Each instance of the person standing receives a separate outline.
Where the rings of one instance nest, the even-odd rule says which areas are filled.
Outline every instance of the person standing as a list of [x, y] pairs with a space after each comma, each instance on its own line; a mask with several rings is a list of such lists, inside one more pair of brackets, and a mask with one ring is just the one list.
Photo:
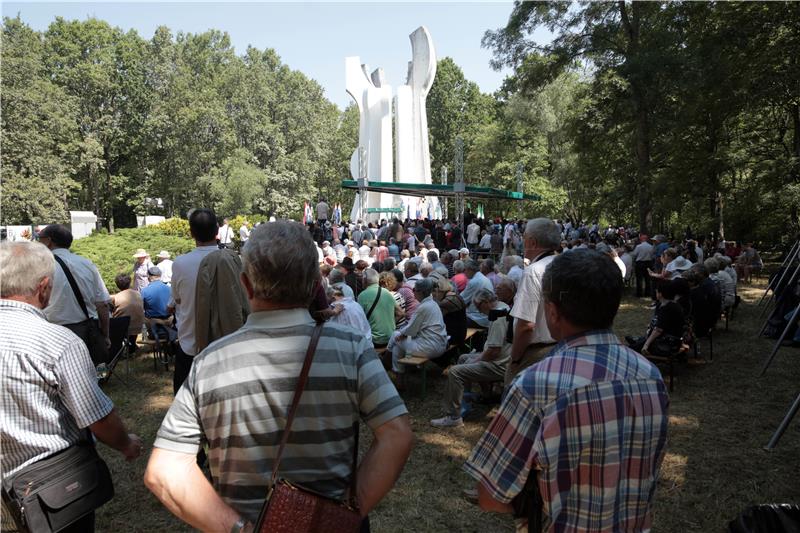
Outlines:
[[173, 262], [171, 259], [171, 255], [167, 250], [163, 250], [159, 252], [157, 257], [159, 260], [157, 264], [158, 267], [161, 271], [161, 281], [168, 285], [172, 284], [171, 283], [172, 275], [172, 268]]
[[325, 198], [322, 196], [316, 206], [317, 220], [321, 226], [328, 221], [330, 214], [330, 207]]
[[466, 231], [467, 235], [466, 241], [470, 251], [474, 251], [477, 247], [480, 240], [480, 234], [481, 228], [474, 219], [467, 227]]
[[229, 219], [227, 217], [223, 219], [223, 225], [219, 227], [217, 234], [216, 239], [220, 246], [226, 248], [230, 248], [232, 244], [232, 239], [233, 233], [230, 227], [229, 223]]
[[648, 236], [644, 234], [640, 236], [640, 243], [636, 246], [631, 254], [635, 262], [636, 292], [636, 297], [648, 297], [651, 293], [651, 282], [648, 270], [653, 264], [654, 252], [654, 248], [648, 241]]
[[511, 359], [507, 367], [504, 385], [508, 386], [514, 377], [527, 367], [540, 360], [547, 354], [555, 343], [549, 331], [545, 317], [544, 301], [542, 280], [547, 266], [555, 259], [555, 251], [560, 248], [560, 228], [549, 218], [536, 218], [528, 221], [523, 234], [524, 250], [525, 257], [531, 261], [525, 269], [519, 283], [512, 310], [510, 314], [515, 320]]
[[147, 251], [143, 249], [137, 249], [133, 256], [134, 260], [133, 271], [133, 282], [135, 291], [140, 292], [149, 284], [148, 269], [153, 266], [154, 266]]
[[111, 298], [96, 266], [90, 260], [69, 252], [74, 237], [64, 225], [49, 225], [40, 232], [39, 241], [50, 249], [58, 265], [53, 275], [53, 290], [47, 306], [44, 310], [45, 315], [50, 322], [64, 326], [80, 337], [87, 346], [95, 366], [107, 362], [110, 345], [109, 332], [110, 303]]
[[[281, 221], [256, 228], [242, 254], [244, 269], [241, 279], [253, 311], [242, 328], [202, 351], [161, 425], [144, 478], [145, 484], [177, 518], [202, 531], [251, 531], [266, 497], [280, 434], [287, 425], [287, 414], [313, 334], [319, 333], [319, 341], [308, 373], [307, 384], [299, 400], [298, 415], [284, 452], [279, 476], [330, 498], [344, 499], [352, 474], [357, 480], [356, 500], [360, 514], [365, 518], [395, 484], [411, 451], [413, 436], [406, 408], [387, 375], [371, 344], [354, 329], [327, 321], [317, 326], [307, 310], [319, 277], [313, 239], [301, 224]], [[352, 461], [359, 421], [372, 431], [373, 440], [360, 465], [353, 472]], [[209, 464], [213, 486], [195, 463], [195, 453], [206, 443], [210, 443]]]
[[[559, 344], [548, 357], [526, 370], [512, 383], [497, 414], [465, 462], [464, 470], [477, 481], [478, 503], [483, 510], [510, 514], [516, 508], [541, 505], [542, 524], [529, 524], [527, 518], [537, 513], [516, 513], [518, 531], [649, 531], [652, 526], [652, 505], [667, 440], [669, 400], [661, 374], [653, 364], [622, 344], [611, 328], [621, 300], [623, 281], [611, 257], [589, 250], [578, 250], [553, 258], [543, 275], [543, 295], [547, 327]], [[524, 487], [534, 485], [541, 498], [540, 505]]]
[[171, 307], [170, 312], [174, 311], [177, 323], [178, 335], [177, 352], [175, 358], [173, 381], [174, 392], [177, 392], [190, 371], [194, 358], [197, 354], [195, 325], [196, 303], [196, 286], [200, 264], [206, 256], [218, 249], [216, 242], [216, 217], [211, 209], [194, 209], [189, 215], [190, 232], [195, 241], [196, 248], [190, 252], [176, 258], [173, 264], [173, 273], [171, 289]]
[[245, 219], [239, 229], [239, 234], [241, 245], [244, 245], [247, 241], [250, 235], [249, 223]]
[[[42, 310], [47, 307], [53, 292], [53, 280], [58, 268], [51, 253], [40, 243], [20, 241], [0, 243], [0, 277], [3, 281], [0, 290], [0, 439], [3, 449], [0, 458], [3, 485], [8, 487], [16, 474], [26, 467], [79, 443], [88, 429], [98, 440], [122, 453], [129, 460], [137, 459], [142, 449], [142, 441], [137, 435], [129, 433], [110, 400], [98, 386], [94, 367], [86, 346], [80, 338], [64, 327], [48, 322]], [[93, 510], [63, 532], [94, 532], [94, 515]], [[2, 523], [3, 530], [11, 529], [13, 525]]]

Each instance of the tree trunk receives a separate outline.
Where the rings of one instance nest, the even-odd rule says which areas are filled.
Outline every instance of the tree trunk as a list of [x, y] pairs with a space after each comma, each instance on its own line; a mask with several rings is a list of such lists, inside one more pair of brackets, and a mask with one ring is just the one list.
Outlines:
[[724, 225], [724, 198], [721, 191], [717, 191], [717, 196], [718, 214], [719, 224], [718, 228], [719, 240], [725, 240]]

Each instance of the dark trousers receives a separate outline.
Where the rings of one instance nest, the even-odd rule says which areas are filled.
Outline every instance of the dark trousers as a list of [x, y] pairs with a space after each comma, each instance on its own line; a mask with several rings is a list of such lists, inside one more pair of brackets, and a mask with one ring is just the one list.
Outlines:
[[635, 264], [636, 288], [636, 296], [638, 297], [649, 296], [651, 292], [651, 280], [647, 270], [651, 265], [651, 261], [637, 261]]
[[[177, 394], [190, 372], [195, 357], [185, 353], [180, 346], [180, 342], [175, 341], [175, 358], [174, 363], [173, 386], [174, 394]], [[206, 455], [204, 449], [201, 448], [197, 455], [197, 464], [202, 467], [206, 461]]]
[[174, 394], [177, 394], [183, 383], [189, 374], [195, 357], [187, 355], [181, 348], [179, 342], [175, 342], [175, 355], [173, 381], [173, 386]]

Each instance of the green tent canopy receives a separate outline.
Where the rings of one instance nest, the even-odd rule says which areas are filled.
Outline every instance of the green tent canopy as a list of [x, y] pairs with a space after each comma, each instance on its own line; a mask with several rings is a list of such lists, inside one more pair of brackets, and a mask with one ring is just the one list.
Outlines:
[[[444, 185], [440, 184], [421, 184], [390, 182], [367, 181], [366, 191], [411, 196], [424, 196], [455, 197], [458, 193], [453, 184]], [[475, 198], [491, 200], [540, 200], [541, 196], [534, 194], [528, 194], [489, 187], [465, 185], [463, 194], [465, 198]], [[341, 186], [347, 189], [359, 190], [358, 182], [354, 180], [343, 180]]]

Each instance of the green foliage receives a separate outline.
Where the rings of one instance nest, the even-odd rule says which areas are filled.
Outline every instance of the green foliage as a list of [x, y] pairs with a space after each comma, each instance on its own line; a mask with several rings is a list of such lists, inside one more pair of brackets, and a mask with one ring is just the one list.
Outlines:
[[[115, 276], [120, 273], [132, 273], [134, 264], [133, 253], [139, 248], [143, 248], [154, 258], [162, 249], [170, 252], [173, 258], [194, 249], [194, 241], [186, 237], [170, 234], [156, 226], [142, 228], [117, 230], [114, 234], [95, 233], [90, 236], [74, 241], [70, 251], [92, 260], [96, 264], [107, 287], [112, 292], [116, 292], [114, 281]], [[169, 225], [174, 228], [180, 225], [170, 218]]]
[[[350, 155], [357, 145], [358, 115], [352, 110], [342, 112], [325, 98], [320, 84], [283, 64], [274, 50], [247, 49], [243, 56], [237, 56], [226, 33], [214, 30], [199, 34], [173, 33], [160, 26], [149, 41], [93, 18], [79, 21], [56, 18], [42, 34], [33, 31], [18, 19], [3, 19], [2, 136], [4, 202], [3, 223], [66, 221], [67, 207], [94, 211], [112, 232], [116, 223], [133, 225], [135, 214], [184, 215], [191, 207], [208, 206], [222, 213], [297, 216], [304, 202], [324, 193], [332, 201], [349, 202], [353, 194], [340, 191], [339, 182], [346, 178]], [[164, 208], [156, 208], [154, 199], [161, 199]]]
[[186, 219], [175, 217], [171, 217], [157, 224], [150, 226], [153, 230], [157, 230], [167, 235], [181, 237], [189, 239], [191, 238], [190, 230], [188, 220]]

